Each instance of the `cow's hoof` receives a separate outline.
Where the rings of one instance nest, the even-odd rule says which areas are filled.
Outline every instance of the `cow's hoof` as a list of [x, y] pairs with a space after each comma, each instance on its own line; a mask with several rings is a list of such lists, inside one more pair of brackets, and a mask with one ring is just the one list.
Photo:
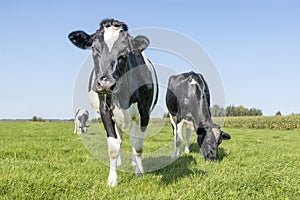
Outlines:
[[178, 151], [174, 151], [171, 157], [172, 159], [176, 159], [180, 156], [180, 152]]
[[141, 165], [139, 169], [138, 162], [137, 165], [135, 167], [135, 176], [138, 178], [143, 176], [144, 172], [144, 170], [142, 166]]
[[185, 147], [185, 151], [183, 151], [187, 154], [191, 153], [190, 152], [189, 148]]
[[107, 185], [110, 187], [115, 187], [118, 183], [118, 178], [117, 177], [113, 177], [109, 176], [108, 179]]
[[135, 173], [136, 178], [141, 178], [143, 175], [143, 173]]

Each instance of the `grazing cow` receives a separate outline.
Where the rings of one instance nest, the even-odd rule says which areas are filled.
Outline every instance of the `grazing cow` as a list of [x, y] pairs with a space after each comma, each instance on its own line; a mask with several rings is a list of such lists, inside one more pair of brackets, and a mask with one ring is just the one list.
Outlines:
[[[220, 130], [220, 126], [214, 124], [211, 118], [210, 107], [210, 95], [208, 86], [202, 75], [192, 72], [171, 76], [169, 79], [166, 97], [166, 104], [170, 114], [170, 119], [174, 133], [174, 151], [172, 157], [174, 158], [179, 156], [179, 148], [183, 141], [182, 130], [183, 125], [186, 124], [186, 141], [185, 152], [189, 154], [189, 138], [191, 130], [195, 131], [198, 136], [197, 141], [201, 152], [206, 160], [218, 160], [218, 145], [224, 140], [230, 140], [230, 135]], [[173, 120], [176, 116], [176, 122]]]
[[149, 40], [144, 36], [139, 36], [133, 37], [129, 35], [126, 23], [111, 19], [101, 21], [100, 28], [94, 34], [90, 35], [82, 31], [75, 31], [69, 34], [69, 38], [74, 45], [83, 49], [91, 48], [94, 62], [94, 68], [90, 76], [89, 89], [89, 98], [94, 108], [100, 115], [107, 134], [108, 149], [110, 161], [110, 170], [108, 178], [108, 186], [116, 186], [118, 182], [117, 170], [117, 165], [121, 165], [120, 152], [120, 145], [122, 141], [121, 132], [122, 128], [130, 127], [130, 138], [133, 153], [132, 160], [132, 164], [135, 165], [135, 173], [138, 177], [144, 172], [142, 164], [142, 158], [144, 134], [149, 121], [150, 114], [157, 102], [158, 92], [157, 76], [153, 66], [145, 56], [143, 51], [149, 44]]
[[89, 114], [87, 110], [83, 108], [78, 108], [76, 111], [75, 115], [74, 124], [75, 124], [74, 133], [80, 134], [83, 133], [87, 133], [87, 127], [88, 127], [87, 123], [89, 116]]

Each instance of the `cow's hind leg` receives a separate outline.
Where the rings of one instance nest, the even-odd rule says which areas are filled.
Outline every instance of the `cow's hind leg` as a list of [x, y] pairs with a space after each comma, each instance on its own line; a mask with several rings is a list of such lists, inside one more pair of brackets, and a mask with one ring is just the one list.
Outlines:
[[120, 143], [118, 139], [113, 137], [108, 137], [107, 139], [108, 145], [108, 149], [110, 161], [110, 170], [108, 178], [108, 186], [109, 186], [113, 187], [117, 185], [118, 181], [117, 171], [118, 159], [120, 152]]
[[175, 158], [179, 156], [180, 154], [180, 147], [182, 143], [183, 139], [182, 135], [182, 131], [183, 121], [179, 122], [175, 127], [176, 127], [174, 130], [174, 151], [172, 155], [172, 158]]
[[132, 146], [133, 153], [132, 158], [132, 163], [135, 167], [135, 172], [136, 176], [141, 176], [144, 172], [143, 166], [142, 163], [142, 157], [144, 138], [144, 132], [140, 131], [140, 127], [137, 125], [135, 121], [133, 121], [130, 130], [130, 139]]
[[[115, 128], [117, 136], [117, 138], [120, 144], [122, 143], [122, 132], [121, 128], [119, 128], [115, 123]], [[120, 166], [122, 164], [121, 157], [121, 152], [119, 152], [119, 154], [117, 158], [117, 166]]]
[[174, 151], [171, 157], [172, 158], [176, 158], [178, 156], [179, 152], [176, 152], [176, 144], [175, 140], [176, 142], [177, 132], [177, 127], [172, 115], [170, 113], [169, 115], [171, 124], [173, 129], [174, 143]]
[[189, 148], [190, 144], [189, 138], [190, 140], [191, 129], [187, 127], [186, 128], [186, 142], [185, 149], [185, 153], [189, 153], [190, 152]]

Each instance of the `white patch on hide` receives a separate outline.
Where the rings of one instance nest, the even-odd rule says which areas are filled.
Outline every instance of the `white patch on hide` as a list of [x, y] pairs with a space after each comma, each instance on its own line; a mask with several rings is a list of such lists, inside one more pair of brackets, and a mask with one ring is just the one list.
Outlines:
[[109, 49], [109, 53], [110, 52], [115, 42], [118, 39], [119, 35], [121, 29], [122, 31], [122, 27], [119, 27], [112, 26], [108, 27], [109, 28], [104, 27], [104, 40], [107, 45]]
[[100, 108], [99, 110], [100, 102], [99, 97], [97, 93], [92, 90], [88, 92], [88, 94], [90, 102], [94, 110], [99, 114], [100, 114]]
[[217, 140], [218, 140], [221, 134], [219, 129], [215, 128], [212, 128], [212, 131], [216, 139]]
[[123, 129], [128, 127], [131, 124], [132, 120], [137, 121], [139, 125], [139, 121], [140, 117], [137, 105], [137, 103], [133, 103], [129, 108], [125, 110], [118, 107], [116, 107], [112, 110], [113, 114], [113, 118], [112, 118], [117, 125], [119, 127]]
[[197, 83], [193, 78], [190, 82], [191, 86], [192, 85], [198, 84]]

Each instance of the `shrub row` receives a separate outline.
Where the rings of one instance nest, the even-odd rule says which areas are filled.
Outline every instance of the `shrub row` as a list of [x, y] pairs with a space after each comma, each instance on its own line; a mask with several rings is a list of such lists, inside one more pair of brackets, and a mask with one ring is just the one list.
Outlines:
[[225, 117], [225, 119], [223, 127], [232, 128], [245, 128], [266, 129], [272, 129], [285, 130], [289, 130], [300, 129], [300, 115], [292, 115], [288, 116], [251, 116], [231, 117]]

